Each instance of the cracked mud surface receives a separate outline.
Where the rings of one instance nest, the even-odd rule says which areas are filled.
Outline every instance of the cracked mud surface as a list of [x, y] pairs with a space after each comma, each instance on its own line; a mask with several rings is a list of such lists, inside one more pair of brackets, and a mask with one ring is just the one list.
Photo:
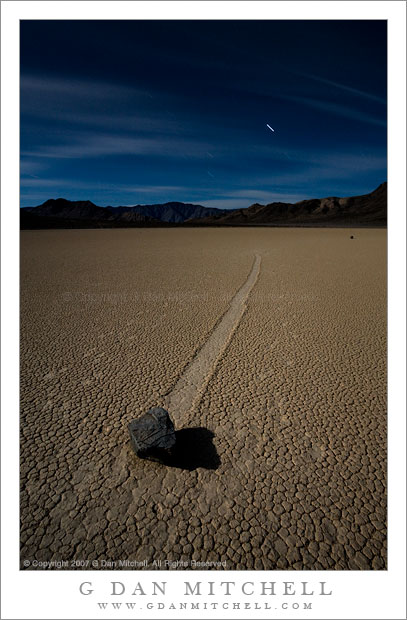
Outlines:
[[[352, 242], [349, 230], [282, 229], [23, 231], [21, 244], [21, 561], [97, 560], [101, 562], [157, 560], [212, 562], [226, 561], [226, 569], [386, 569], [386, 231], [358, 229]], [[138, 459], [131, 450], [126, 424], [152, 406], [169, 406], [179, 383], [202, 353], [253, 269], [256, 253], [261, 257], [261, 267], [244, 303], [244, 312], [228, 325], [227, 341], [196, 381], [205, 391], [184, 408], [174, 399], [170, 410], [185, 457], [171, 467]]]

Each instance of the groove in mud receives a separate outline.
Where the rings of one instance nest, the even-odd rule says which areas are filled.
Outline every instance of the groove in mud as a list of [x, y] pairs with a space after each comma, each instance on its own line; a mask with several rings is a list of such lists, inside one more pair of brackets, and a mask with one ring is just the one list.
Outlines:
[[200, 399], [203, 392], [214, 372], [218, 361], [231, 339], [245, 311], [248, 297], [257, 280], [260, 271], [261, 257], [256, 255], [251, 271], [246, 281], [233, 298], [227, 311], [205, 343], [178, 380], [174, 388], [167, 398], [166, 407], [170, 413], [179, 423]]

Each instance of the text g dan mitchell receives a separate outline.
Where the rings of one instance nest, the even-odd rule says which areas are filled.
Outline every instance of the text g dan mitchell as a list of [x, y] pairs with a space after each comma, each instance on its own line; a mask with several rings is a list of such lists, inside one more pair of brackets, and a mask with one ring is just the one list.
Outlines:
[[[303, 581], [298, 582], [290, 581], [275, 582], [271, 581], [246, 581], [239, 583], [232, 581], [213, 582], [209, 581], [185, 581], [178, 584], [180, 590], [177, 595], [186, 596], [230, 596], [240, 594], [247, 596], [332, 596], [332, 591], [324, 581], [313, 582]], [[156, 596], [165, 597], [167, 582], [137, 582], [130, 585], [120, 581], [110, 581], [108, 595], [113, 596], [129, 595], [134, 596]], [[83, 581], [79, 587], [80, 594], [87, 596], [97, 593], [91, 581]], [[171, 584], [171, 594], [174, 595], [174, 584]], [[99, 596], [102, 592], [97, 592]]]

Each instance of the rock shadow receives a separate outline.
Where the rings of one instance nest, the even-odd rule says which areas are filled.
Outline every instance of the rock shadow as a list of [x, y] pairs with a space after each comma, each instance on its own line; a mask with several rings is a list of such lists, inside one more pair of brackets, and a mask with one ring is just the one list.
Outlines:
[[220, 464], [220, 459], [213, 442], [214, 433], [206, 428], [200, 427], [185, 428], [175, 432], [176, 440], [175, 446], [169, 450], [151, 449], [144, 453], [141, 458], [157, 462], [169, 467], [173, 467], [185, 470], [192, 471], [200, 467], [205, 469], [214, 470], [218, 468]]
[[191, 471], [201, 467], [206, 469], [215, 470], [220, 466], [220, 459], [216, 449], [213, 443], [214, 433], [207, 428], [199, 427], [187, 428], [176, 431], [176, 443], [171, 454], [168, 458], [168, 465], [174, 467]]

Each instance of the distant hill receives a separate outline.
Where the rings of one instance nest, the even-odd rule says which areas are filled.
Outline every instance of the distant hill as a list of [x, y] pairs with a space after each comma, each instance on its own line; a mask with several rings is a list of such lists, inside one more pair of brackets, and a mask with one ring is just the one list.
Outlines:
[[298, 226], [325, 226], [329, 227], [352, 226], [387, 226], [387, 183], [385, 182], [372, 192], [365, 195], [341, 198], [333, 197], [305, 200], [295, 203], [288, 203], [276, 202], [265, 205], [255, 204], [245, 209], [241, 209], [216, 217], [209, 217], [192, 220], [188, 224], [198, 226]]
[[168, 202], [163, 204], [142, 205], [138, 205], [131, 207], [105, 207], [113, 214], [120, 214], [131, 220], [131, 214], [137, 214], [153, 218], [160, 221], [172, 223], [181, 223], [193, 218], [195, 219], [211, 216], [224, 215], [228, 211], [223, 209], [209, 208], [200, 205], [178, 202]]
[[165, 224], [180, 224], [192, 218], [201, 218], [209, 216], [216, 216], [225, 214], [226, 210], [205, 207], [200, 205], [188, 204], [180, 202], [170, 202], [162, 204], [110, 207], [100, 207], [89, 201], [71, 201], [61, 198], [51, 199], [36, 207], [26, 207], [21, 209], [20, 228], [77, 228], [100, 227], [125, 227], [150, 225], [155, 226]]
[[275, 202], [266, 205], [256, 204], [244, 209], [226, 210], [179, 202], [170, 202], [162, 204], [110, 207], [100, 207], [89, 201], [70, 201], [62, 198], [51, 199], [36, 207], [27, 207], [20, 209], [20, 229], [65, 228], [106, 228], [129, 227], [186, 226], [289, 226], [308, 227], [387, 226], [387, 183], [382, 183], [377, 189], [366, 195], [341, 198], [337, 197], [319, 198], [292, 203]]

